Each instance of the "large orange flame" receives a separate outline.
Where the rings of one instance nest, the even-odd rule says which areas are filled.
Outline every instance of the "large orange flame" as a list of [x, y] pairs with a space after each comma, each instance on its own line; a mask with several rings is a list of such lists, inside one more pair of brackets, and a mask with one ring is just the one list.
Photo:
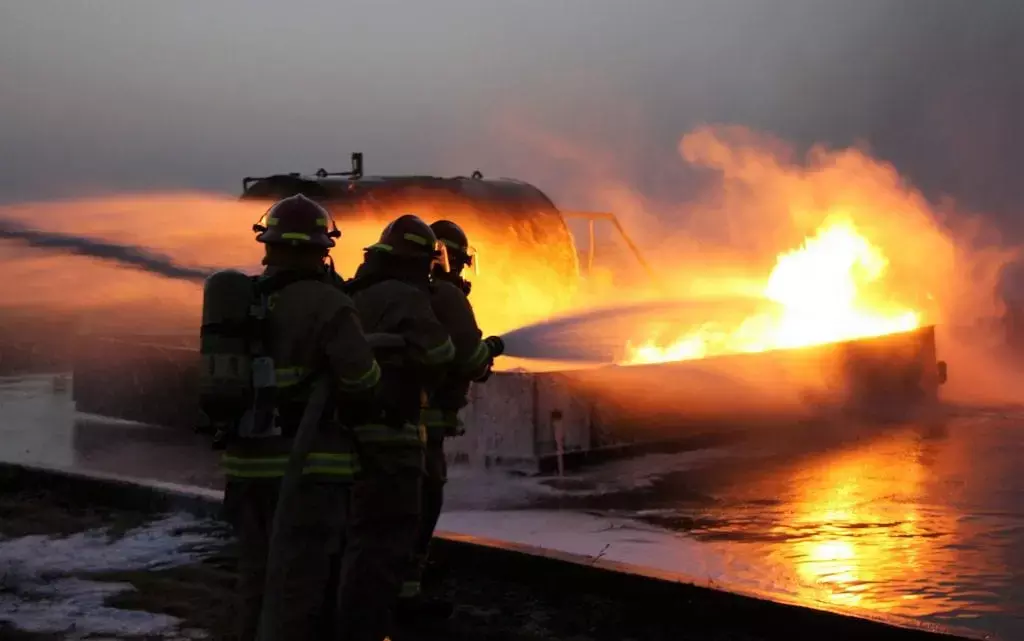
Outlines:
[[877, 286], [883, 283], [888, 261], [882, 252], [861, 235], [849, 218], [835, 217], [828, 220], [800, 248], [780, 254], [763, 288], [763, 298], [776, 304], [772, 310], [757, 313], [748, 317], [735, 327], [723, 328], [710, 322], [668, 343], [660, 344], [651, 338], [636, 345], [629, 342], [624, 363], [633, 364], [688, 360], [729, 353], [746, 353], [814, 345], [912, 330], [920, 325], [921, 316], [919, 312], [879, 297]]

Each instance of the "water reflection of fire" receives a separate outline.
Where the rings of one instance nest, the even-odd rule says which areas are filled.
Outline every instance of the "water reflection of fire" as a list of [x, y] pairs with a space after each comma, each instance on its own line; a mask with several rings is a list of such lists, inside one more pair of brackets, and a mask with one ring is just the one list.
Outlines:
[[823, 465], [802, 471], [797, 482], [801, 485], [794, 510], [787, 524], [774, 527], [775, 534], [785, 534], [791, 542], [779, 552], [794, 569], [809, 598], [822, 599], [833, 604], [911, 615], [930, 614], [942, 607], [942, 603], [917, 603], [922, 595], [918, 587], [927, 583], [936, 572], [941, 572], [943, 547], [935, 538], [947, 522], [921, 514], [917, 506], [927, 481], [925, 468], [914, 457], [894, 456], [892, 450], [921, 447], [920, 443], [908, 443], [905, 438], [897, 437], [830, 457]]
[[885, 299], [881, 291], [888, 262], [881, 250], [869, 242], [847, 218], [832, 218], [822, 225], [815, 236], [808, 238], [801, 248], [780, 254], [762, 290], [765, 300], [778, 304], [774, 309], [749, 316], [737, 326], [729, 327], [708, 323], [695, 330], [666, 342], [647, 340], [635, 345], [628, 344], [624, 362], [631, 364], [665, 362], [695, 359], [728, 353], [746, 353], [814, 345], [912, 330], [920, 325], [920, 314], [910, 308]]

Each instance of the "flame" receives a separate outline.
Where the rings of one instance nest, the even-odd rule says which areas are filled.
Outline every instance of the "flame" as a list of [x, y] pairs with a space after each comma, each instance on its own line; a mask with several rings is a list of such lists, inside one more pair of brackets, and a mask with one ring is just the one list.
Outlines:
[[747, 353], [815, 345], [913, 330], [921, 324], [921, 314], [907, 307], [886, 301], [876, 293], [884, 283], [888, 261], [880, 249], [869, 242], [846, 216], [832, 216], [797, 249], [780, 254], [762, 290], [764, 301], [777, 304], [777, 308], [749, 316], [733, 328], [722, 328], [710, 322], [665, 345], [649, 339], [637, 345], [627, 343], [624, 364], [656, 363], [696, 359], [730, 353]]

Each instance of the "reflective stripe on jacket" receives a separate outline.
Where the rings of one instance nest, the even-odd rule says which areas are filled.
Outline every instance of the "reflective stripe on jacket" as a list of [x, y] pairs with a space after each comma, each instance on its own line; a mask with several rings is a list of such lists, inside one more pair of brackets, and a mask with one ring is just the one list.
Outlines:
[[426, 438], [425, 434], [418, 425], [406, 424], [399, 428], [382, 424], [367, 424], [355, 427], [353, 431], [360, 460], [360, 470], [370, 473], [381, 472], [392, 474], [409, 473], [424, 474], [424, 445]]
[[419, 447], [422, 443], [422, 436], [418, 426], [410, 424], [397, 428], [381, 424], [368, 424], [354, 427], [355, 437], [360, 445], [372, 443], [400, 446], [404, 445]]
[[[381, 370], [375, 359], [371, 364], [370, 368], [361, 374], [351, 378], [339, 377], [338, 384], [341, 389], [356, 391], [372, 388], [381, 380]], [[311, 371], [307, 368], [296, 367], [276, 368], [275, 373], [278, 387], [284, 389], [295, 386], [305, 381]]]
[[[270, 339], [265, 349], [274, 360], [282, 420], [294, 431], [309, 391], [297, 387], [309, 383], [313, 367], [322, 367], [326, 356], [326, 366], [337, 386], [335, 399], [328, 405], [303, 470], [303, 475], [334, 482], [351, 482], [361, 468], [353, 441], [352, 430], [342, 425], [337, 417], [344, 412], [346, 402], [356, 402], [364, 395], [369, 395], [381, 379], [381, 370], [362, 331], [351, 299], [333, 285], [316, 280], [302, 280], [285, 286], [275, 292], [268, 316]], [[284, 477], [292, 449], [293, 435], [253, 439], [236, 438], [229, 441], [222, 461], [226, 476], [237, 479], [271, 479]]]
[[[285, 473], [290, 455], [290, 453], [274, 456], [239, 456], [224, 454], [222, 461], [226, 476], [241, 479], [282, 478]], [[353, 452], [310, 452], [303, 470], [303, 475], [313, 475], [341, 481], [350, 481], [359, 470], [359, 461]]]

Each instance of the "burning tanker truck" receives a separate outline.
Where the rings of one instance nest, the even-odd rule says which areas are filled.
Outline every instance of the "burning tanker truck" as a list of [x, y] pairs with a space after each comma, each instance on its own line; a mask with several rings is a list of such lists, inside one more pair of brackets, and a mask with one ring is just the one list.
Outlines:
[[[620, 331], [632, 312], [639, 314], [631, 332], [654, 316], [681, 319], [685, 316], [656, 306], [636, 306], [615, 312], [615, 328], [603, 327], [600, 319], [548, 323], [547, 333], [557, 329], [562, 339], [545, 337], [545, 329], [507, 332], [510, 358], [502, 357], [490, 382], [473, 387], [469, 404], [461, 414], [467, 433], [453, 440], [448, 452], [454, 463], [510, 465], [533, 471], [609, 454], [665, 445], [746, 424], [781, 421], [839, 411], [916, 408], [933, 402], [945, 377], [945, 364], [937, 361], [934, 327], [917, 325], [869, 333], [867, 338], [780, 349], [772, 345], [702, 353], [651, 353], [651, 346], [631, 347]], [[472, 295], [484, 333], [499, 333], [566, 314], [588, 296], [588, 277], [609, 262], [622, 285], [657, 289], [655, 274], [613, 214], [560, 210], [542, 191], [527, 183], [509, 179], [486, 179], [477, 171], [468, 177], [364, 176], [362, 155], [356, 153], [350, 171], [282, 174], [244, 179], [240, 200], [262, 205], [300, 193], [325, 205], [343, 231], [355, 227], [378, 230], [398, 215], [413, 212], [428, 221], [452, 218], [465, 228], [473, 243], [487, 248], [474, 263], [487, 273]], [[192, 430], [199, 423], [199, 322], [193, 335], [93, 335], [78, 341], [73, 365], [73, 397], [80, 412]], [[567, 336], [592, 351], [608, 353], [585, 367], [567, 363], [580, 360], [558, 348]], [[614, 245], [597, 245], [596, 225], [605, 225], [618, 236]], [[569, 226], [572, 220], [584, 223], [583, 234]], [[538, 369], [538, 358], [555, 363]]]

